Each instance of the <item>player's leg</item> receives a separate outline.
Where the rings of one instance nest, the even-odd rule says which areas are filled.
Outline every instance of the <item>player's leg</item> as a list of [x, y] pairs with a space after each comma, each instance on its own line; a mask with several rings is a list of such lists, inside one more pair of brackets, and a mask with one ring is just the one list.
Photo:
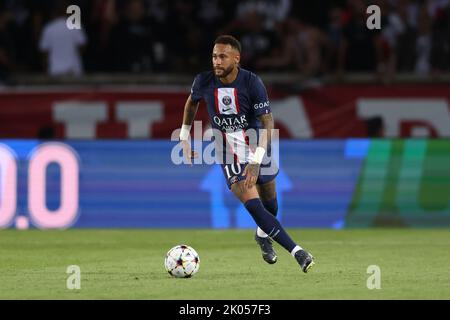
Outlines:
[[[274, 179], [270, 181], [262, 184], [256, 184], [256, 188], [259, 196], [266, 210], [270, 212], [276, 218], [278, 211], [278, 206], [276, 190], [276, 180]], [[268, 236], [262, 230], [258, 228], [258, 235], [263, 236], [263, 237]]]
[[303, 271], [307, 272], [314, 263], [313, 261], [313, 257], [294, 242], [287, 233], [276, 218], [265, 209], [262, 203], [255, 185], [251, 188], [246, 188], [243, 180], [235, 182], [231, 186], [231, 190], [235, 195], [245, 206], [259, 227], [270, 237], [278, 243], [293, 255], [301, 266]]
[[[256, 184], [256, 189], [265, 209], [275, 217], [277, 216], [278, 209], [278, 205], [276, 195], [276, 186], [275, 179], [272, 180], [263, 184]], [[270, 264], [274, 264], [277, 260], [277, 256], [275, 251], [272, 245], [272, 241], [270, 237], [258, 226], [254, 236], [255, 240], [260, 247], [263, 259]]]

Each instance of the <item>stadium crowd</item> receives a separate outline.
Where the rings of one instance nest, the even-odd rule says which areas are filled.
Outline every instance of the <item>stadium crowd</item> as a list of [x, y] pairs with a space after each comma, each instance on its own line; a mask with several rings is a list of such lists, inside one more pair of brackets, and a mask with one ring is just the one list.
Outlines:
[[[243, 44], [242, 65], [255, 71], [283, 71], [298, 72], [308, 77], [319, 77], [325, 74], [341, 75], [346, 72], [365, 72], [388, 75], [398, 72], [409, 72], [426, 75], [450, 72], [450, 0], [313, 0], [73, 0], [69, 2], [62, 0], [1, 0], [0, 5], [0, 79], [5, 79], [16, 72], [82, 75], [86, 73], [194, 73], [210, 67], [211, 44], [218, 34], [234, 34]], [[65, 25], [67, 17], [66, 9], [72, 3], [81, 7], [82, 30], [68, 30]], [[381, 9], [381, 30], [368, 30], [366, 26], [366, 9], [369, 4], [377, 4]]]

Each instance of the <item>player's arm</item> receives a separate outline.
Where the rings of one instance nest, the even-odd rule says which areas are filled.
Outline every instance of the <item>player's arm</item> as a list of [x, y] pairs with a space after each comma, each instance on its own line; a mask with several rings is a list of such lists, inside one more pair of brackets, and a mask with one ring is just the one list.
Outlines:
[[194, 102], [191, 97], [191, 95], [190, 94], [185, 104], [183, 118], [183, 126], [189, 126], [189, 130], [190, 129], [198, 109], [199, 103], [200, 102]]
[[262, 126], [262, 130], [260, 130], [260, 135], [259, 139], [258, 146], [255, 152], [254, 161], [248, 164], [245, 169], [244, 174], [246, 178], [244, 185], [248, 188], [250, 188], [255, 185], [258, 178], [260, 166], [262, 162], [263, 157], [269, 148], [271, 144], [271, 138], [274, 127], [274, 122], [271, 112], [266, 114], [261, 114], [258, 118], [261, 122]]
[[191, 159], [198, 156], [197, 152], [191, 150], [191, 146], [189, 142], [189, 136], [191, 127], [199, 106], [199, 102], [193, 102], [192, 98], [190, 94], [185, 104], [183, 116], [183, 121], [181, 130], [180, 134], [180, 138], [183, 149], [183, 154], [188, 164], [192, 164]]
[[264, 114], [258, 117], [261, 122], [262, 126], [262, 130], [260, 131], [261, 135], [259, 140], [258, 147], [262, 148], [267, 151], [269, 147], [271, 144], [271, 140], [272, 134], [274, 127], [274, 122], [273, 118], [272, 113], [267, 113], [269, 114]]

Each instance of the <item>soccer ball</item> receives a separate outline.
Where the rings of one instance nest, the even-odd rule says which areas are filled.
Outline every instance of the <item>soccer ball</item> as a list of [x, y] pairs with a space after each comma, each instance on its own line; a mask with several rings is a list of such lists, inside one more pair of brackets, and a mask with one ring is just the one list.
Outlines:
[[191, 247], [186, 245], [177, 245], [169, 250], [166, 255], [165, 260], [165, 268], [168, 273], [172, 276], [176, 278], [189, 278], [198, 272], [200, 264], [200, 260], [199, 256], [195, 250]]

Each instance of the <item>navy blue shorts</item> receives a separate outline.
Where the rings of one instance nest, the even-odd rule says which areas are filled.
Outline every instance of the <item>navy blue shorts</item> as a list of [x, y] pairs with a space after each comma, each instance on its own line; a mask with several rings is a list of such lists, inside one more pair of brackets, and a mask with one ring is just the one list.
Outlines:
[[[243, 176], [244, 170], [248, 163], [241, 163], [237, 162], [232, 164], [221, 164], [222, 170], [224, 174], [228, 187], [231, 191], [231, 185], [235, 183], [246, 179], [246, 176]], [[264, 184], [269, 182], [273, 180], [278, 175], [279, 171], [278, 167], [274, 165], [272, 168], [272, 162], [268, 163], [270, 164], [260, 165], [260, 172], [256, 184]]]

